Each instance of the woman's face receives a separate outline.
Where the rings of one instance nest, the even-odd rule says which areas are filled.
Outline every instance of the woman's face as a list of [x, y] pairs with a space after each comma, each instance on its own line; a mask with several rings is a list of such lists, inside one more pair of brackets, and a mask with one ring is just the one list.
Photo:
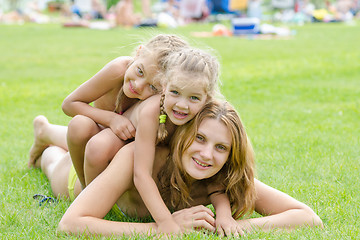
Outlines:
[[231, 148], [232, 141], [231, 138], [231, 133], [225, 124], [219, 120], [209, 118], [205, 118], [200, 124], [196, 137], [194, 141], [187, 150], [183, 153], [182, 162], [185, 171], [193, 178], [199, 180], [209, 178], [213, 176], [218, 172], [219, 172], [228, 159]]

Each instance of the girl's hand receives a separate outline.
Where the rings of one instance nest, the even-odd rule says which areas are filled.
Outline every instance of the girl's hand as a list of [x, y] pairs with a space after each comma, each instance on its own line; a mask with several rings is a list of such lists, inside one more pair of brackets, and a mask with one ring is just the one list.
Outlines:
[[120, 139], [125, 140], [130, 139], [135, 137], [135, 128], [131, 122], [130, 120], [125, 117], [120, 115], [116, 115], [111, 121], [109, 126], [110, 128]]
[[183, 232], [188, 232], [194, 230], [198, 230], [205, 229], [209, 231], [214, 232], [215, 230], [215, 221], [213, 212], [208, 208], [202, 205], [197, 206], [180, 210], [173, 213], [172, 215], [175, 221], [180, 227]]
[[216, 229], [219, 236], [223, 237], [224, 235], [229, 236], [235, 236], [244, 235], [244, 233], [239, 223], [231, 216], [217, 216], [216, 221]]

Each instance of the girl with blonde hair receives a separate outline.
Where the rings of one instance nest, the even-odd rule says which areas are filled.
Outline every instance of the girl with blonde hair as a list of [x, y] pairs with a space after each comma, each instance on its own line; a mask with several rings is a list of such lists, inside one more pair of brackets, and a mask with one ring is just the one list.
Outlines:
[[[86, 186], [84, 171], [84, 158], [89, 157], [95, 157], [99, 156], [98, 164], [94, 167], [90, 165], [85, 166], [89, 172], [93, 172], [93, 175], [97, 175], [107, 166], [108, 162], [123, 145], [125, 141], [135, 136], [135, 129], [131, 122], [125, 117], [120, 114], [140, 100], [144, 100], [153, 95], [160, 93], [162, 89], [160, 82], [159, 75], [164, 69], [164, 59], [171, 53], [188, 46], [187, 42], [175, 35], [165, 34], [159, 34], [150, 39], [147, 43], [138, 46], [134, 57], [126, 56], [118, 57], [110, 62], [96, 74], [66, 97], [62, 105], [63, 110], [67, 115], [74, 117], [70, 122], [68, 128], [60, 126], [49, 139], [66, 150], [69, 150], [77, 174], [83, 187]], [[49, 145], [39, 142], [31, 147], [29, 161], [29, 168], [42, 153], [42, 151]], [[40, 117], [39, 121], [45, 121], [44, 117]], [[94, 156], [94, 152], [100, 154]], [[93, 102], [93, 107], [89, 104]]]
[[135, 120], [131, 117], [128, 118], [137, 124], [137, 130], [134, 143], [135, 147], [134, 158], [134, 183], [142, 199], [159, 227], [160, 231], [169, 232], [179, 232], [180, 228], [163, 202], [152, 176], [156, 144], [166, 144], [169, 140], [177, 127], [186, 123], [192, 119], [216, 93], [217, 87], [219, 63], [215, 57], [201, 50], [188, 48], [170, 55], [166, 62], [167, 69], [164, 71], [163, 82], [163, 92], [161, 96], [156, 96], [152, 97], [140, 104], [136, 111], [137, 120]]

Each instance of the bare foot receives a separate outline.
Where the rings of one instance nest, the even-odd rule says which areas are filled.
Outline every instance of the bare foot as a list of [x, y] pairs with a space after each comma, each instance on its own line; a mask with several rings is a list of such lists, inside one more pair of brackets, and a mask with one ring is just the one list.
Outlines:
[[38, 116], [33, 119], [34, 137], [34, 142], [30, 150], [29, 155], [28, 167], [36, 167], [36, 160], [40, 157], [42, 153], [49, 145], [49, 144], [46, 137], [45, 136], [45, 130], [47, 126], [49, 123], [46, 117], [41, 115]]

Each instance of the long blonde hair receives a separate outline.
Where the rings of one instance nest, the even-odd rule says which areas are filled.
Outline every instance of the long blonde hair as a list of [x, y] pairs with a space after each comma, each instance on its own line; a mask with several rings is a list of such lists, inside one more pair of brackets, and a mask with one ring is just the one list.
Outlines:
[[[137, 47], [137, 52], [136, 57], [145, 56], [152, 56], [156, 60], [155, 64], [159, 69], [159, 73], [163, 72], [165, 64], [163, 63], [166, 61], [166, 57], [173, 52], [178, 51], [183, 48], [188, 47], [188, 43], [183, 39], [177, 35], [167, 34], [159, 34], [152, 38], [145, 44], [140, 47]], [[118, 113], [122, 112], [127, 109], [122, 109], [121, 104], [125, 97], [125, 95], [122, 88], [121, 88], [117, 96], [117, 98], [114, 111]], [[131, 62], [129, 66], [133, 63]], [[160, 78], [160, 74], [158, 77]]]
[[247, 213], [253, 212], [255, 199], [254, 176], [254, 155], [252, 147], [240, 118], [235, 109], [228, 103], [224, 101], [210, 101], [204, 108], [193, 120], [186, 124], [178, 127], [172, 139], [169, 158], [167, 163], [159, 173], [158, 177], [160, 183], [159, 188], [163, 190], [163, 198], [169, 201], [174, 208], [183, 207], [188, 206], [190, 198], [190, 176], [187, 174], [182, 166], [182, 155], [190, 146], [196, 137], [199, 126], [203, 120], [207, 118], [216, 119], [225, 124], [230, 131], [232, 140], [230, 153], [227, 161], [219, 172], [212, 177], [206, 180], [208, 184], [214, 182], [219, 183], [223, 183], [225, 191], [229, 198], [232, 208], [234, 218], [237, 218]]
[[[179, 78], [179, 75], [191, 76], [191, 79], [185, 80], [187, 81], [180, 84], [199, 84], [200, 86], [204, 86], [205, 93], [207, 94], [207, 100], [210, 100], [212, 96], [216, 95], [219, 92], [218, 87], [219, 67], [219, 63], [216, 57], [215, 57], [209, 53], [199, 49], [187, 47], [188, 48], [177, 51], [170, 54], [165, 58], [162, 76], [162, 85], [165, 86], [170, 83], [178, 81], [183, 81], [183, 78]], [[157, 142], [161, 142], [166, 138], [168, 134], [165, 127], [165, 121], [159, 124]], [[165, 95], [163, 93], [161, 97], [160, 106], [160, 115], [166, 115], [163, 104]]]

